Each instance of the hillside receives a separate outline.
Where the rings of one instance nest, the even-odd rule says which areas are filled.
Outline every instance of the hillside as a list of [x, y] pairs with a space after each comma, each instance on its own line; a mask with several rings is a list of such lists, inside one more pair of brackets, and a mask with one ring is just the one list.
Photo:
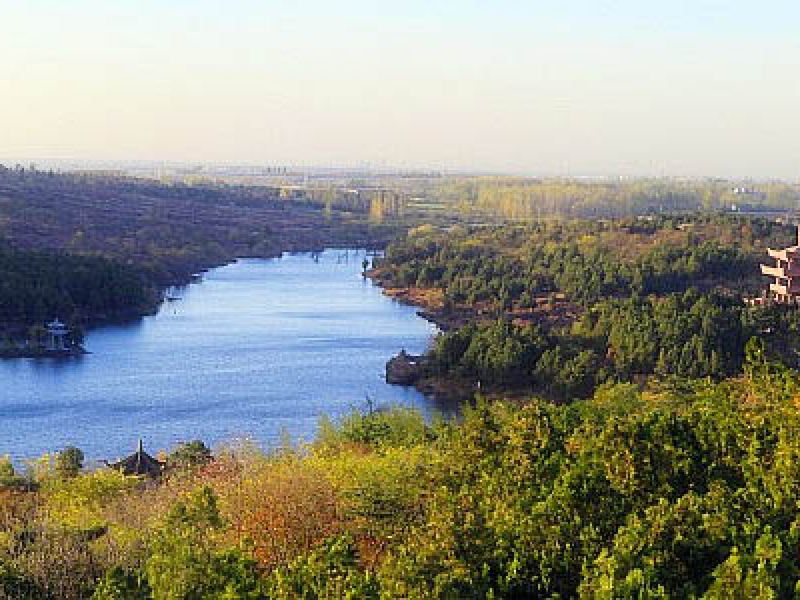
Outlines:
[[347, 211], [303, 198], [283, 197], [276, 188], [204, 183], [192, 185], [116, 176], [58, 173], [0, 167], [0, 236], [19, 249], [64, 251], [80, 254], [98, 254], [137, 266], [153, 281], [163, 285], [187, 282], [192, 274], [240, 256], [272, 257], [286, 251], [308, 251], [330, 246], [382, 246], [395, 234], [396, 227], [368, 223], [368, 208], [349, 206]]

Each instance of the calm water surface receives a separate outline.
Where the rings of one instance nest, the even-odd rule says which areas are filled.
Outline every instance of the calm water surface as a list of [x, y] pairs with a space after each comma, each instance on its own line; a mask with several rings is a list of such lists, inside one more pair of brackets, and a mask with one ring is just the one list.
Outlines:
[[9, 453], [16, 459], [28, 458], [72, 444], [82, 448], [89, 458], [114, 458], [133, 451], [140, 436], [151, 451], [169, 447], [182, 440], [199, 438], [213, 444], [247, 436], [266, 446], [278, 442], [284, 429], [295, 439], [313, 438], [320, 415], [338, 416], [362, 405], [367, 394], [379, 404], [398, 403], [414, 406], [429, 414], [436, 410], [431, 401], [412, 389], [390, 386], [383, 381], [385, 361], [402, 347], [413, 353], [424, 351], [434, 328], [415, 314], [415, 310], [384, 297], [378, 288], [360, 277], [362, 253], [328, 250], [315, 259], [309, 254], [289, 255], [273, 260], [244, 260], [207, 272], [201, 282], [180, 290], [181, 300], [165, 303], [157, 314], [130, 325], [104, 327], [90, 332], [85, 341], [90, 355], [70, 360], [24, 359], [0, 361], [0, 454]]

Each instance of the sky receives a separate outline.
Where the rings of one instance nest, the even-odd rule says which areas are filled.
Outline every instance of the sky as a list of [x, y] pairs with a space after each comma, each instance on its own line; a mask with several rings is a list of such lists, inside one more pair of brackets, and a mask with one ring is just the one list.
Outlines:
[[800, 1], [738, 0], [526, 0], [277, 1], [263, 0], [0, 0], [0, 159], [135, 160], [279, 165], [362, 166], [479, 170], [538, 175], [664, 175], [799, 179], [800, 169]]

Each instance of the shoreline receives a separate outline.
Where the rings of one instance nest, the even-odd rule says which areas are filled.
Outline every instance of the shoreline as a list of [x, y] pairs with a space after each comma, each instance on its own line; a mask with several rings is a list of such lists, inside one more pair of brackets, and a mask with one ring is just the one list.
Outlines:
[[[111, 431], [107, 441], [104, 435], [88, 435], [68, 422], [59, 432], [58, 447], [71, 443], [83, 449], [88, 457], [115, 457], [138, 436], [155, 447], [167, 448], [175, 435], [198, 435], [210, 443], [224, 443], [244, 436], [269, 446], [279, 439], [283, 425], [296, 440], [309, 440], [318, 426], [316, 414], [339, 420], [354, 410], [365, 410], [364, 398], [369, 397], [378, 411], [395, 404], [418, 408], [426, 417], [440, 412], [451, 415], [450, 406], [439, 406], [417, 392], [387, 385], [380, 380], [385, 361], [403, 344], [418, 352], [426, 347], [432, 328], [406, 307], [390, 302], [361, 278], [363, 249], [346, 253], [329, 250], [315, 261], [310, 253], [286, 255], [280, 260], [243, 259], [220, 274], [213, 270], [175, 305], [165, 304], [156, 319], [145, 318], [144, 325], [103, 328], [86, 336], [85, 348], [91, 353], [83, 358], [47, 358], [0, 361], [10, 384], [18, 377], [19, 391], [9, 384], [9, 403], [23, 411], [56, 397], [51, 412], [33, 415], [30, 420], [63, 414], [75, 405], [75, 416], [103, 414], [103, 420], [89, 421], [93, 432]], [[269, 410], [256, 429], [249, 410], [223, 411], [222, 419], [206, 419], [198, 404], [208, 401], [210, 405], [254, 406], [253, 412], [269, 403]], [[9, 437], [9, 450], [21, 459], [36, 457], [44, 446]], [[231, 359], [231, 368], [217, 368], [211, 353]], [[321, 308], [318, 300], [328, 295], [345, 301]], [[315, 393], [322, 388], [335, 391], [317, 405]], [[186, 431], [182, 416], [187, 415], [198, 426]], [[319, 411], [310, 419], [303, 405], [307, 402]], [[288, 312], [281, 303], [288, 298], [294, 299]], [[17, 413], [9, 412], [7, 423], [12, 427]], [[285, 320], [291, 327], [276, 327]], [[137, 398], [146, 399], [142, 410]]]
[[[145, 317], [155, 315], [164, 303], [180, 299], [169, 295], [169, 290], [176, 288], [182, 288], [201, 281], [204, 274], [210, 270], [231, 264], [240, 259], [253, 259], [268, 260], [279, 259], [286, 253], [297, 254], [323, 252], [328, 249], [343, 250], [362, 250], [369, 251], [385, 248], [385, 244], [367, 244], [359, 246], [333, 243], [317, 247], [296, 248], [290, 247], [282, 250], [253, 254], [244, 254], [221, 260], [210, 261], [193, 272], [175, 277], [165, 281], [151, 282], [154, 298], [145, 306], [131, 307], [112, 314], [102, 313], [82, 315], [79, 323], [88, 331], [106, 326], [121, 325], [139, 321]], [[8, 322], [0, 324], [0, 335], [8, 335], [14, 338], [21, 338], [31, 325], [30, 323]], [[28, 358], [41, 356], [21, 356], [13, 349], [0, 349], [0, 359], [11, 358]]]
[[[478, 308], [461, 307], [449, 310], [444, 307], [442, 291], [436, 288], [400, 287], [389, 287], [384, 284], [380, 267], [367, 271], [366, 276], [378, 286], [385, 295], [403, 304], [418, 308], [417, 315], [432, 323], [443, 333], [454, 331], [469, 324], [499, 318]], [[471, 401], [478, 392], [488, 398], [501, 397], [508, 400], [523, 400], [533, 395], [549, 397], [540, 390], [531, 388], [506, 389], [480, 385], [479, 381], [457, 376], [443, 376], [432, 373], [427, 353], [415, 358], [417, 362], [416, 371], [408, 383], [389, 383], [414, 388], [424, 395], [448, 402], [460, 402]], [[544, 311], [530, 310], [505, 312], [504, 316], [518, 324], [544, 323], [550, 326], [562, 324], [573, 319], [576, 308], [559, 297], [561, 305], [554, 310]], [[401, 355], [396, 354], [387, 361], [387, 373], [390, 364]], [[564, 316], [565, 310], [574, 314]], [[557, 404], [558, 399], [548, 398]]]
[[[464, 402], [471, 401], [480, 389], [477, 382], [462, 378], [440, 377], [431, 372], [427, 353], [417, 356], [404, 355], [402, 350], [387, 361], [386, 381], [391, 385], [406, 387], [412, 387], [426, 396], [447, 402]], [[473, 321], [478, 315], [472, 310], [449, 311], [444, 309], [441, 290], [435, 289], [387, 287], [381, 277], [380, 268], [372, 268], [364, 275], [380, 288], [384, 295], [402, 304], [418, 308], [415, 314], [436, 326], [440, 332], [453, 331]], [[392, 372], [396, 367], [398, 361], [403, 362], [407, 357], [412, 359], [411, 371], [398, 376]], [[401, 365], [400, 370], [407, 368]]]
[[467, 324], [477, 316], [473, 310], [466, 309], [458, 310], [445, 310], [443, 303], [443, 295], [441, 290], [434, 288], [402, 287], [390, 287], [386, 285], [380, 268], [373, 268], [366, 271], [365, 276], [381, 289], [384, 295], [395, 300], [400, 303], [418, 308], [417, 315], [435, 325], [439, 330], [444, 332], [457, 329]]
[[80, 357], [90, 353], [84, 348], [78, 347], [65, 350], [51, 350], [40, 348], [6, 348], [0, 349], [0, 360], [27, 358], [39, 359], [40, 358], [51, 358], [62, 359]]

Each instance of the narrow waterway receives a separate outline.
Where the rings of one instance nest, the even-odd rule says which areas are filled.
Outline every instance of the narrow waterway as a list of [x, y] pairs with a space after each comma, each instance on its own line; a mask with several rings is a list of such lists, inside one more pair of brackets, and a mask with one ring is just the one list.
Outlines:
[[412, 389], [386, 385], [383, 379], [385, 361], [402, 347], [411, 352], [423, 352], [435, 330], [411, 308], [386, 298], [376, 286], [360, 277], [363, 252], [329, 250], [318, 255], [300, 254], [269, 260], [244, 259], [206, 273], [201, 281], [178, 291], [179, 300], [165, 302], [156, 315], [128, 325], [105, 327], [91, 331], [85, 340], [89, 355], [72, 359], [21, 359], [0, 361], [0, 454], [9, 453], [16, 461], [72, 445], [80, 446], [90, 458], [114, 458], [133, 451], [139, 437], [151, 451], [168, 448], [181, 440], [202, 439], [211, 445], [246, 437], [266, 446], [276, 443], [285, 431], [295, 440], [312, 438], [321, 415], [336, 417], [364, 405], [368, 395], [378, 406], [397, 403], [415, 407], [429, 415], [437, 409], [432, 401]]

